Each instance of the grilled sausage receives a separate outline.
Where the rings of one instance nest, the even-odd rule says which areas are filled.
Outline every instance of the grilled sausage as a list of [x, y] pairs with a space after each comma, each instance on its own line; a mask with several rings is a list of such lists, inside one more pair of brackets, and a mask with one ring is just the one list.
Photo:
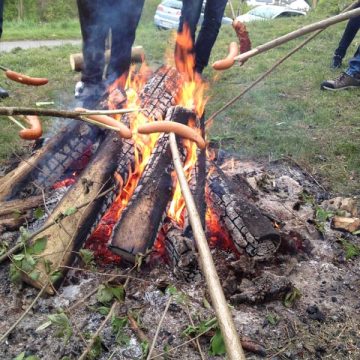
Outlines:
[[[125, 125], [111, 117], [106, 115], [91, 115], [93, 114], [86, 115], [88, 114], [84, 115], [84, 116], [94, 121], [117, 128], [121, 137], [123, 138], [130, 139], [132, 136], [131, 130]], [[75, 111], [86, 113], [87, 110], [83, 108], [76, 108]]]
[[4, 73], [8, 78], [14, 81], [24, 84], [34, 86], [39, 86], [44, 85], [48, 83], [48, 79], [46, 78], [38, 78], [30, 77], [26, 75], [12, 71], [13, 70], [8, 70]]
[[41, 137], [42, 135], [42, 129], [41, 122], [39, 117], [34, 115], [30, 116], [24, 116], [24, 120], [30, 127], [31, 128], [27, 129], [20, 130], [19, 135], [22, 139], [29, 140], [35, 140]]
[[148, 134], [161, 132], [168, 133], [172, 132], [182, 137], [190, 140], [195, 142], [200, 149], [204, 149], [206, 146], [205, 140], [192, 128], [183, 124], [167, 121], [156, 121], [140, 126], [137, 131], [141, 134]]
[[246, 52], [251, 50], [251, 43], [247, 29], [245, 24], [240, 21], [235, 19], [232, 24], [238, 38], [240, 47], [240, 53], [242, 54]]
[[216, 70], [225, 70], [229, 68], [233, 65], [235, 61], [234, 59], [239, 53], [239, 47], [237, 43], [235, 42], [231, 42], [229, 46], [229, 52], [226, 58], [217, 61], [211, 66]]

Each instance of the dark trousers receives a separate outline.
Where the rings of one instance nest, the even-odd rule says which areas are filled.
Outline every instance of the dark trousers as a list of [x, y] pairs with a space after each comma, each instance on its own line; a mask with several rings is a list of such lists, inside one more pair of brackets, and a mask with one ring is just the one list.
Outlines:
[[204, 19], [202, 23], [201, 28], [195, 41], [196, 27], [200, 17], [203, 0], [183, 0], [183, 5], [178, 32], [181, 32], [185, 23], [189, 26], [194, 46], [195, 56], [195, 71], [202, 73], [203, 69], [208, 65], [209, 60], [212, 49], [218, 35], [224, 13], [227, 0], [207, 0], [204, 12]]
[[84, 68], [82, 74], [82, 81], [86, 83], [91, 83], [95, 84], [101, 82], [105, 64], [105, 41], [110, 29], [112, 34], [111, 53], [110, 62], [107, 71], [109, 82], [113, 81], [121, 76], [126, 77], [128, 72], [131, 61], [131, 51], [132, 45], [135, 39], [136, 30], [142, 11], [144, 0], [133, 0], [129, 1], [121, 0], [77, 0], [81, 30], [83, 39], [83, 46]]
[[[338, 47], [335, 51], [335, 55], [339, 55], [343, 59], [345, 55], [347, 50], [357, 33], [360, 27], [360, 16], [355, 16], [357, 17], [350, 18], [345, 29], [341, 39], [339, 43]], [[354, 8], [360, 8], [360, 3], [359, 5]]]
[[3, 17], [3, 10], [4, 0], [0, 0], [0, 39], [2, 35], [2, 31]]

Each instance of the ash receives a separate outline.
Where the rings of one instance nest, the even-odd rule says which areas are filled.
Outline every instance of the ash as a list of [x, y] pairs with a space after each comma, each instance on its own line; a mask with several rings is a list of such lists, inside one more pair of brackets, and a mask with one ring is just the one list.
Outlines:
[[[358, 292], [360, 283], [359, 256], [349, 256], [347, 244], [360, 247], [359, 236], [331, 229], [330, 220], [318, 218], [319, 208], [328, 211], [326, 205], [333, 196], [302, 169], [290, 161], [260, 163], [221, 156], [218, 165], [257, 207], [276, 224], [281, 235], [281, 244], [273, 257], [257, 261], [246, 256], [236, 256], [230, 252], [215, 248], [211, 250], [227, 298], [232, 307], [232, 313], [248, 359], [266, 358], [273, 359], [360, 359], [360, 303]], [[135, 319], [142, 332], [151, 343], [168, 302], [170, 306], [159, 332], [153, 356], [165, 359], [201, 359], [197, 346], [190, 342], [180, 347], [188, 339], [183, 332], [191, 325], [190, 316], [195, 324], [214, 318], [214, 314], [203, 278], [196, 276], [189, 282], [175, 276], [170, 265], [149, 266], [145, 260], [141, 270], [110, 267], [102, 268], [98, 265], [89, 269], [79, 262], [76, 266], [83, 269], [71, 270], [55, 296], [41, 298], [24, 319], [0, 346], [1, 359], [12, 359], [24, 351], [27, 356], [34, 355], [41, 359], [77, 359], [86, 348], [86, 344], [106, 317], [100, 312], [104, 305], [99, 300], [95, 290], [110, 278], [102, 273], [124, 275], [111, 282], [112, 286], [124, 285], [126, 290], [125, 300], [116, 308], [116, 317], [122, 319], [130, 316]], [[138, 332], [127, 324], [119, 331], [115, 331], [110, 319], [100, 334], [100, 342], [89, 358], [96, 359], [143, 359], [144, 342]], [[12, 284], [9, 279], [9, 263], [3, 263], [0, 272], [0, 327], [3, 333], [17, 320], [33, 300], [39, 291], [26, 286]], [[37, 328], [48, 321], [48, 315], [66, 311], [72, 333], [67, 343], [54, 324], [41, 331]], [[210, 356], [208, 350], [214, 330], [198, 338], [205, 359], [225, 359], [224, 356]], [[15, 237], [12, 232], [1, 235], [9, 241]], [[250, 346], [248, 342], [260, 345], [261, 351]]]

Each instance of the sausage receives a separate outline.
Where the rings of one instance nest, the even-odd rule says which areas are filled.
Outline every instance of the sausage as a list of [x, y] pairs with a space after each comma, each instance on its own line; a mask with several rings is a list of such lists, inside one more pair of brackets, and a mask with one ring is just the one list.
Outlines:
[[[84, 115], [84, 116], [94, 121], [117, 128], [121, 137], [124, 138], [129, 139], [132, 137], [132, 133], [130, 129], [125, 125], [111, 117], [106, 115], [91, 115], [93, 114], [86, 115], [88, 114]], [[76, 108], [75, 111], [86, 113], [87, 110], [83, 108]]]
[[238, 38], [240, 47], [240, 53], [242, 54], [246, 52], [251, 50], [251, 42], [249, 36], [249, 34], [245, 25], [245, 24], [240, 21], [235, 19], [232, 24]]
[[239, 53], [239, 47], [237, 43], [235, 42], [231, 42], [229, 46], [229, 52], [226, 58], [217, 61], [211, 66], [216, 70], [224, 70], [228, 69], [233, 65], [235, 61], [234, 59]]
[[148, 134], [160, 132], [168, 133], [172, 132], [182, 137], [190, 140], [195, 142], [200, 149], [204, 149], [206, 146], [205, 140], [192, 128], [183, 124], [167, 121], [156, 121], [140, 126], [137, 131], [141, 134]]
[[40, 78], [30, 77], [26, 75], [12, 71], [13, 70], [8, 70], [4, 73], [8, 78], [12, 80], [23, 84], [35, 86], [39, 86], [44, 85], [48, 83], [48, 79], [46, 78]]
[[28, 140], [35, 140], [41, 137], [42, 135], [42, 129], [41, 122], [39, 117], [34, 115], [24, 116], [24, 121], [31, 127], [28, 129], [24, 129], [19, 132], [19, 136], [23, 139]]

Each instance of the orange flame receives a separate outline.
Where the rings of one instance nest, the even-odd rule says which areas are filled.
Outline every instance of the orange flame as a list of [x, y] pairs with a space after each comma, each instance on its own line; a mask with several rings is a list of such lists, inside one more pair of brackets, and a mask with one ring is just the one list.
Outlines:
[[[176, 99], [176, 104], [188, 109], [194, 111], [197, 117], [201, 118], [204, 112], [205, 106], [208, 99], [205, 97], [206, 85], [202, 80], [200, 75], [195, 73], [195, 56], [193, 50], [193, 44], [189, 28], [186, 23], [181, 33], [177, 34], [175, 52], [175, 63], [177, 68], [182, 75], [183, 81], [181, 88]], [[168, 216], [180, 226], [184, 226], [184, 220], [185, 216], [184, 212], [185, 202], [183, 198], [179, 184], [174, 173], [173, 178], [176, 182], [173, 198], [168, 211]], [[183, 140], [183, 145], [186, 150], [186, 158], [184, 162], [184, 170], [188, 183], [191, 179], [192, 171], [197, 161], [197, 149], [196, 144], [187, 140]], [[201, 129], [197, 128], [194, 120], [191, 118], [188, 125], [195, 129], [201, 133]]]

